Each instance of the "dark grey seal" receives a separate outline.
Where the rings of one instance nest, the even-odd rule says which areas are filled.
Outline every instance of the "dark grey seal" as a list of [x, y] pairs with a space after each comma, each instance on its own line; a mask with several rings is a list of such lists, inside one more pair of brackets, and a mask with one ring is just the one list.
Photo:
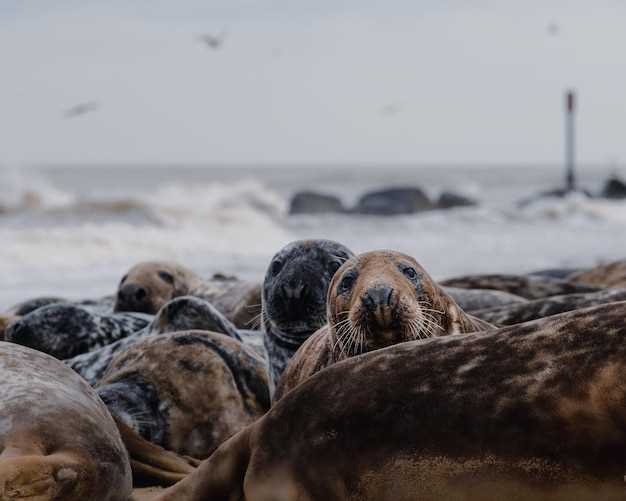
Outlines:
[[303, 343], [318, 329], [325, 325], [327, 321], [326, 301], [329, 285], [335, 273], [343, 263], [355, 255], [342, 244], [328, 240], [303, 240], [293, 242], [284, 247], [272, 258], [265, 277], [262, 294], [262, 323], [270, 368], [270, 385], [272, 393], [289, 360]]
[[58, 303], [39, 308], [11, 323], [5, 331], [5, 340], [32, 348], [51, 355], [59, 359], [67, 359], [107, 345], [126, 337], [146, 327], [152, 321], [152, 316], [136, 313], [101, 314], [93, 311], [87, 307], [69, 304]]

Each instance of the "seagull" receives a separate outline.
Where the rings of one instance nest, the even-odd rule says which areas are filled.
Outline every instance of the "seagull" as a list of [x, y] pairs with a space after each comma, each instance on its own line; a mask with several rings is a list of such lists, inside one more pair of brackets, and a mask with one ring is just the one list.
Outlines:
[[75, 118], [95, 111], [99, 108], [99, 104], [93, 100], [88, 102], [83, 102], [69, 108], [64, 112], [63, 116], [68, 119]]
[[548, 24], [547, 29], [548, 34], [552, 36], [556, 36], [558, 35], [560, 31], [560, 27], [557, 22], [553, 20]]
[[380, 113], [382, 116], [389, 117], [396, 115], [402, 111], [402, 109], [400, 105], [396, 103], [390, 103], [380, 108]]
[[204, 43], [210, 48], [214, 50], [220, 49], [226, 37], [226, 32], [222, 31], [219, 35], [207, 34], [199, 35], [198, 39]]

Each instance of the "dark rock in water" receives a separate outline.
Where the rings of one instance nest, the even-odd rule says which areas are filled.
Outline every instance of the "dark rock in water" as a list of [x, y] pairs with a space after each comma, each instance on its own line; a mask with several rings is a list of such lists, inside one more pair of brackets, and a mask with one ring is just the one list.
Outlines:
[[292, 198], [290, 203], [289, 214], [316, 214], [323, 213], [344, 212], [345, 209], [340, 199], [332, 195], [318, 193], [314, 192], [307, 191], [296, 193]]
[[471, 198], [452, 192], [443, 191], [441, 194], [437, 203], [437, 207], [441, 209], [446, 209], [456, 207], [464, 207], [477, 206], [478, 202]]
[[392, 188], [366, 193], [360, 198], [353, 212], [362, 214], [383, 215], [389, 215], [410, 214], [434, 208], [433, 204], [425, 193], [417, 187], [411, 188]]
[[561, 188], [556, 189], [540, 193], [526, 198], [521, 200], [517, 203], [518, 207], [522, 208], [530, 205], [535, 202], [546, 199], [551, 199], [563, 198], [575, 194], [581, 195], [585, 197], [591, 198], [593, 196], [592, 193], [585, 189], [579, 190], [569, 190]]
[[603, 197], [613, 199], [622, 199], [626, 198], [626, 183], [616, 176], [611, 176], [606, 182], [602, 190], [601, 195]]

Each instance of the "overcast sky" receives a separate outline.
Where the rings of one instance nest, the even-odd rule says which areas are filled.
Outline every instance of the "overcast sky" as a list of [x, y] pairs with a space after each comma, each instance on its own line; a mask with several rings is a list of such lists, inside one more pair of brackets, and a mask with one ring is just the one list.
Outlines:
[[[580, 101], [578, 117], [579, 157], [584, 163], [626, 162], [626, 0], [571, 1], [403, 0], [382, 2], [378, 0], [107, 0], [0, 0], [0, 164], [83, 162], [282, 163], [527, 163], [559, 162], [562, 158], [563, 90], [571, 86], [578, 90]], [[66, 110], [79, 103], [97, 101], [97, 110], [72, 119], [63, 118]], [[214, 51], [198, 40], [199, 34], [227, 32], [222, 48]]]

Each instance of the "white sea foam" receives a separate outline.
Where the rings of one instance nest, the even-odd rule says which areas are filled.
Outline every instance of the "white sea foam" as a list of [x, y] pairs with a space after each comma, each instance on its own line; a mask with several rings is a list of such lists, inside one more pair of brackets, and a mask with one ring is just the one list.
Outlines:
[[[89, 192], [84, 187], [65, 190], [57, 188], [41, 177], [28, 177], [4, 172], [18, 193], [37, 192], [39, 204], [23, 206], [19, 194], [11, 199], [5, 192], [0, 204], [11, 208], [0, 217], [0, 309], [25, 298], [45, 294], [81, 297], [111, 293], [126, 269], [138, 261], [149, 259], [178, 260], [206, 275], [220, 271], [260, 280], [272, 254], [289, 241], [301, 238], [331, 238], [342, 242], [357, 252], [380, 248], [394, 248], [415, 256], [436, 277], [483, 272], [524, 272], [545, 267], [589, 266], [599, 261], [626, 257], [626, 203], [595, 200], [579, 197], [538, 201], [520, 209], [511, 195], [502, 196], [494, 202], [496, 189], [484, 190], [477, 180], [463, 186], [486, 202], [482, 207], [427, 212], [415, 215], [386, 218], [343, 215], [287, 217], [288, 195], [302, 186], [296, 179], [284, 186], [246, 176], [239, 179], [188, 179], [183, 174], [173, 182], [152, 182], [149, 188], [140, 185], [132, 186], [125, 191]], [[333, 187], [355, 198], [349, 181], [333, 180]]]

